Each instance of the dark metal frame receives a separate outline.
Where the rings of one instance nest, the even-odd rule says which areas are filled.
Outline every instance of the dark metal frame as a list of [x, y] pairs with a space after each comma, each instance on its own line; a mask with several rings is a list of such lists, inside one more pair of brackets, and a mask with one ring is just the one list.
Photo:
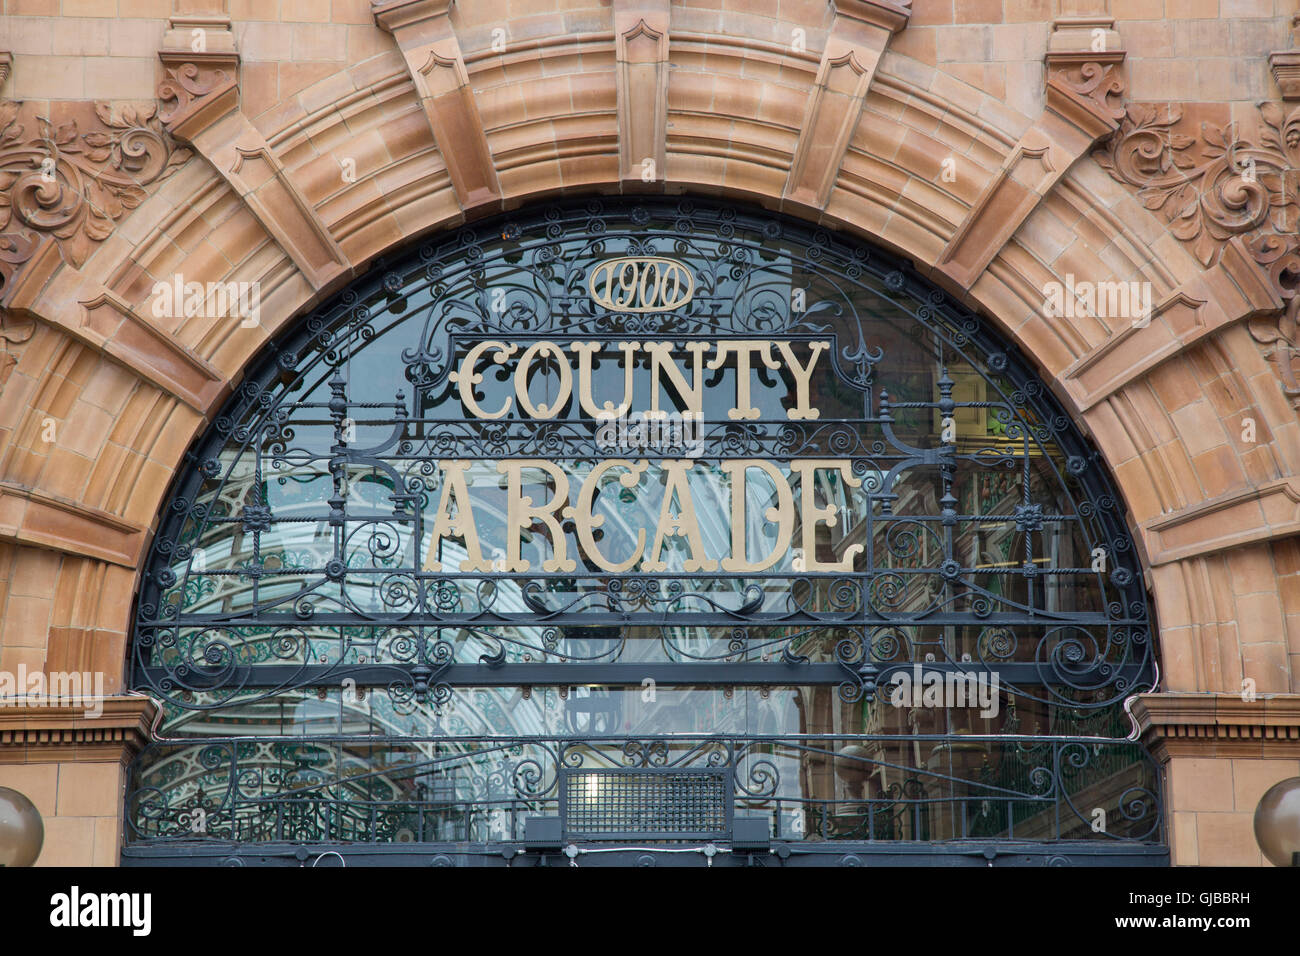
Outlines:
[[[195, 841], [234, 848], [287, 842], [320, 843], [322, 833], [346, 838], [345, 856], [382, 843], [463, 844], [485, 854], [529, 847], [528, 821], [555, 815], [557, 842], [582, 846], [603, 842], [730, 842], [736, 819], [760, 820], [767, 839], [775, 844], [849, 846], [923, 842], [935, 812], [949, 816], [949, 843], [989, 840], [992, 833], [1013, 844], [1031, 836], [1044, 845], [1081, 840], [1093, 823], [1086, 797], [1090, 770], [1127, 775], [1131, 783], [1118, 799], [1116, 818], [1091, 846], [1106, 854], [1108, 845], [1150, 848], [1162, 825], [1158, 799], [1142, 782], [1158, 777], [1153, 760], [1129, 741], [1037, 736], [961, 736], [962, 744], [998, 747], [1023, 770], [1013, 779], [896, 763], [843, 750], [842, 743], [890, 744], [893, 736], [682, 736], [639, 738], [593, 735], [580, 738], [241, 738], [157, 743], [131, 766], [136, 787], [127, 799], [127, 843], [172, 848], [182, 855], [196, 852]], [[590, 818], [573, 819], [566, 785], [577, 775], [594, 773], [669, 778], [710, 775], [728, 785], [725, 813], [711, 825], [592, 827]], [[873, 796], [829, 799], [808, 797], [786, 786], [785, 775], [799, 772], [812, 761], [838, 774], [862, 774], [883, 766], [896, 774], [894, 786]], [[916, 739], [929, 744], [954, 742], [953, 736], [926, 735]], [[171, 799], [188, 790], [188, 800]]]
[[[846, 702], [871, 697], [892, 674], [911, 667], [999, 676], [1013, 695], [1094, 711], [1112, 708], [1154, 680], [1153, 631], [1139, 567], [1120, 504], [1103, 464], [1026, 361], [979, 318], [889, 254], [797, 222], [713, 202], [649, 200], [565, 202], [464, 228], [376, 266], [353, 286], [273, 341], [190, 454], [168, 497], [141, 583], [133, 645], [133, 684], [182, 709], [219, 710], [230, 702], [344, 682], [385, 689], [393, 702], [411, 707], [444, 704], [459, 686], [638, 685], [647, 675], [661, 685], [834, 685]], [[867, 574], [763, 573], [762, 582], [785, 581], [785, 604], [774, 604], [751, 576], [730, 574], [466, 573], [454, 575], [382, 564], [389, 541], [370, 546], [371, 567], [350, 567], [347, 541], [366, 529], [405, 528], [420, 541], [430, 455], [451, 448], [457, 458], [599, 457], [589, 424], [577, 420], [484, 422], [422, 415], [422, 397], [445, 382], [457, 342], [498, 336], [517, 342], [572, 336], [611, 342], [631, 335], [686, 340], [759, 335], [798, 341], [820, 335], [817, 314], [854, 312], [863, 293], [933, 334], [948, 354], [981, 373], [994, 400], [978, 404], [1003, 424], [1009, 442], [986, 447], [912, 446], [894, 431], [901, 415], [951, 414], [962, 407], [945, 372], [938, 401], [893, 402], [878, 380], [883, 356], [865, 340], [836, 342], [833, 367], [841, 385], [862, 395], [862, 416], [848, 421], [720, 423], [706, 427], [704, 457], [848, 457], [889, 520], [894, 476], [912, 467], [934, 471], [944, 490], [940, 513], [905, 519], [949, 556], [924, 567], [884, 569], [869, 554]], [[592, 261], [626, 252], [676, 255], [701, 269], [696, 300], [679, 313], [641, 316], [604, 313], [592, 304], [581, 281]], [[614, 653], [583, 660], [565, 654], [565, 627], [661, 627], [687, 618], [694, 625], [732, 629], [727, 653], [652, 665], [619, 663]], [[314, 512], [283, 518], [255, 496], [238, 511], [221, 512], [211, 491], [231, 474], [219, 454], [233, 442], [255, 461], [255, 487], [302, 466], [329, 473], [333, 494]], [[1028, 581], [1030, 601], [1022, 606], [975, 583], [975, 571], [952, 559], [953, 529], [992, 520], [1014, 523], [1025, 536], [1026, 562], [990, 573]], [[346, 371], [351, 353], [393, 321], [424, 322], [420, 348], [401, 356], [409, 385], [389, 402], [353, 401]], [[326, 521], [334, 529], [334, 553], [317, 565], [271, 571], [259, 565], [259, 536], [278, 521]], [[961, 515], [951, 491], [960, 464], [1022, 475], [1023, 501], [1011, 516]], [[1045, 527], [1066, 522], [1108, 553], [1109, 569], [1037, 567], [1029, 539]], [[774, 243], [824, 285], [822, 297], [795, 315], [762, 286], [762, 251]], [[234, 613], [177, 614], [167, 598], [197, 582], [233, 576], [249, 581], [254, 602]], [[190, 561], [204, 528], [237, 527], [253, 539], [253, 563], [177, 575], [173, 566]], [[1034, 597], [1046, 576], [1093, 581], [1106, 597], [1103, 611], [1049, 612]], [[978, 659], [953, 660], [908, 644], [907, 627], [982, 628]], [[1030, 454], [1046, 459], [1076, 510], [1053, 515], [1029, 497]], [[364, 466], [387, 474], [392, 511], [376, 513], [350, 501], [349, 470]], [[348, 582], [388, 580], [384, 611], [365, 610], [347, 597]], [[798, 653], [805, 635], [820, 630], [838, 634], [833, 661], [811, 661]], [[490, 276], [507, 256], [517, 262], [505, 310], [489, 304]], [[349, 421], [391, 426], [385, 440], [364, 448], [346, 440]], [[442, 629], [473, 635], [482, 652], [475, 661], [458, 658]], [[529, 662], [511, 659], [520, 626], [542, 629]], [[287, 653], [252, 663], [244, 634], [265, 645], [271, 631]], [[890, 603], [914, 585], [932, 587], [937, 598], [920, 609]], [[296, 433], [314, 422], [330, 430], [333, 440], [313, 448], [296, 446]], [[304, 402], [293, 397], [299, 383], [329, 381], [329, 402]], [[300, 581], [296, 594], [259, 600], [262, 581]], [[332, 633], [341, 649], [319, 658], [306, 627]], [[1014, 651], [1021, 631], [1040, 642], [1030, 660]], [[518, 586], [523, 609], [501, 607], [500, 594]], [[151, 747], [137, 763], [136, 780], [158, 752]], [[650, 448], [636, 457], [676, 457]], [[575, 256], [560, 244], [579, 242]]]
[[754, 850], [709, 844], [667, 848], [647, 846], [576, 847], [574, 858], [564, 849], [529, 849], [521, 843], [505, 844], [430, 843], [414, 844], [271, 843], [236, 845], [192, 844], [180, 845], [131, 845], [123, 849], [121, 863], [125, 867], [251, 866], [264, 867], [393, 866], [416, 867], [513, 867], [547, 866], [612, 867], [855, 867], [964, 868], [1022, 867], [1169, 867], [1169, 848], [1158, 844], [1102, 844], [1086, 841], [1052, 843], [978, 840], [928, 843], [868, 842], [806, 844], [774, 841], [768, 849]]

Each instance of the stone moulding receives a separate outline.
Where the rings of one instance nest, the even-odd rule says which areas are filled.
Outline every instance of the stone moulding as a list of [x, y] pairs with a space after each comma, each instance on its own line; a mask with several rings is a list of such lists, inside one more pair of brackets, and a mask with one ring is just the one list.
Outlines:
[[454, 4], [454, 0], [372, 0], [371, 7], [372, 14], [383, 29], [391, 33], [395, 30], [417, 25], [431, 18], [448, 15]]
[[372, 4], [371, 10], [377, 27], [393, 36], [423, 106], [433, 135], [462, 209], [480, 215], [500, 206], [503, 200], [496, 164], [487, 140], [456, 33], [449, 18], [453, 0], [392, 0]]
[[828, 203], [881, 59], [893, 36], [905, 28], [911, 15], [910, 2], [896, 3], [885, 0], [835, 0], [836, 15], [821, 58], [812, 94], [809, 98], [783, 192], [783, 199], [794, 205], [823, 210]]
[[666, 151], [669, 29], [668, 4], [632, 4], [616, 5], [615, 14], [616, 76], [616, 99], [620, 132], [619, 145], [620, 178], [624, 183], [665, 181], [667, 157]]
[[1120, 63], [1126, 58], [1122, 39], [1115, 28], [1115, 19], [1111, 16], [1100, 15], [1096, 16], [1060, 16], [1053, 20], [1046, 56], [1049, 68], [1092, 61], [1106, 63]]
[[1097, 61], [1085, 61], [1069, 67], [1053, 71], [1048, 78], [1046, 94], [1048, 107], [1094, 138], [1100, 138], [1113, 132], [1126, 112], [1120, 102], [1125, 89], [1125, 84], [1116, 66]]
[[1300, 355], [1300, 277], [1300, 240], [1294, 235], [1265, 234], [1250, 242], [1251, 252], [1256, 262], [1265, 269], [1284, 304], [1281, 311], [1270, 316], [1253, 317], [1247, 323], [1247, 329], [1254, 340], [1265, 347], [1264, 354], [1276, 367], [1284, 392], [1296, 408], [1300, 410], [1300, 383], [1296, 363]]
[[1300, 100], [1300, 49], [1294, 48], [1300, 45], [1300, 12], [1292, 16], [1291, 29], [1293, 42], [1292, 49], [1274, 52], [1269, 55], [1270, 68], [1283, 100], [1289, 102]]
[[[168, 129], [189, 143], [222, 176], [314, 288], [323, 288], [347, 270], [346, 257], [266, 140], [241, 110], [237, 97], [228, 96], [227, 83], [217, 81], [216, 72], [234, 76], [234, 59], [230, 59], [230, 70], [212, 71], [206, 82], [190, 82], [195, 77], [204, 77], [204, 71], [187, 62], [169, 70], [169, 78], [159, 86], [159, 98], [180, 105], [167, 112], [163, 120]], [[200, 89], [208, 91], [194, 98], [193, 92]], [[168, 53], [159, 54], [168, 63]]]
[[[1231, 319], [1246, 319], [1249, 332], [1275, 364], [1285, 393], [1300, 409], [1300, 378], [1295, 365], [1300, 349], [1296, 291], [1300, 273], [1295, 237], [1300, 204], [1297, 200], [1297, 168], [1300, 158], [1300, 106], [1289, 111], [1273, 102], [1258, 103], [1258, 121], [1253, 131], [1243, 131], [1237, 123], [1200, 122], [1197, 133], [1186, 129], [1184, 104], [1123, 104], [1124, 85], [1112, 70], [1125, 57], [1112, 19], [1103, 17], [1066, 17], [1055, 22], [1049, 43], [1047, 98], [1048, 106], [1086, 130], [1091, 119], [1101, 140], [1092, 151], [1093, 158], [1114, 179], [1132, 189], [1143, 206], [1157, 215], [1205, 269], [1216, 267], [1234, 241], [1248, 252], [1246, 267], [1269, 285], [1282, 310], [1250, 310]], [[1286, 101], [1300, 95], [1300, 51], [1273, 53], [1270, 60]], [[1241, 262], [1228, 271], [1251, 287], [1260, 283], [1242, 275]]]
[[171, 17], [159, 55], [166, 76], [157, 88], [161, 120], [168, 129], [185, 140], [191, 138], [189, 133], [207, 128], [218, 118], [237, 108], [239, 99], [238, 85], [240, 60], [228, 16], [181, 15]]
[[427, 79], [437, 69], [446, 69], [453, 72], [455, 85], [460, 86], [468, 85], [469, 80], [467, 69], [461, 59], [457, 57], [448, 57], [440, 55], [436, 49], [431, 48], [428, 52], [428, 57], [424, 64], [416, 71]]
[[[177, 136], [188, 139], [187, 132], [208, 127], [213, 121], [234, 109], [238, 102], [238, 90], [237, 57], [223, 57], [203, 62], [186, 59], [179, 62], [173, 60], [165, 68], [166, 75], [156, 90], [161, 105], [160, 120]], [[170, 57], [163, 56], [164, 63], [168, 64]]]
[[91, 557], [127, 568], [136, 568], [147, 542], [147, 530], [108, 512], [0, 479], [0, 541], [10, 541], [66, 553]]
[[835, 0], [837, 15], [847, 17], [888, 31], [892, 34], [900, 31], [907, 26], [912, 12], [912, 0]]
[[[1207, 300], [1194, 297], [1179, 288], [1154, 305], [1147, 326], [1129, 325], [1117, 331], [1094, 350], [1087, 353], [1062, 372], [1060, 377], [1082, 411], [1086, 411], [1164, 361], [1176, 355], [1206, 332], [1205, 320], [1201, 311]], [[1166, 325], [1148, 331], [1161, 317], [1167, 317]], [[1135, 354], [1143, 357], [1134, 360]]]
[[1288, 102], [1300, 100], [1300, 50], [1291, 50], [1271, 53], [1269, 58], [1271, 71], [1280, 91], [1283, 100]]
[[1245, 700], [1239, 695], [1157, 693], [1138, 695], [1131, 710], [1143, 742], [1162, 763], [1173, 757], [1242, 757], [1294, 759], [1300, 755], [1300, 695], [1259, 695], [1255, 700]]
[[[223, 117], [239, 108], [240, 55], [236, 47], [229, 16], [187, 16], [170, 17], [169, 27], [158, 55], [166, 74], [155, 90], [160, 106], [160, 120], [167, 129], [182, 140], [191, 141]], [[201, 49], [196, 49], [193, 39], [202, 36]]]
[[37, 320], [60, 329], [74, 339], [109, 356], [153, 384], [202, 412], [226, 389], [224, 375], [139, 314], [112, 291], [82, 274], [77, 268], [63, 261], [53, 240], [43, 239], [23, 269], [0, 293], [0, 387], [4, 384], [16, 356], [4, 354], [11, 346], [29, 339]]
[[[1054, 23], [1050, 46], [1044, 58], [1048, 76], [1044, 112], [1012, 148], [998, 172], [991, 178], [938, 257], [937, 266], [964, 288], [972, 287], [1046, 195], [1054, 189], [1071, 165], [1103, 138], [1115, 132], [1123, 109], [1119, 102], [1126, 88], [1119, 69], [1125, 56], [1110, 18], [1063, 18]], [[1106, 51], [1098, 52], [1089, 48], [1094, 27], [1112, 38]]]
[[34, 333], [35, 323], [32, 319], [13, 315], [6, 309], [0, 309], [0, 390], [2, 390], [17, 364], [19, 351], [16, 347], [27, 342]]
[[1285, 476], [1263, 484], [1210, 499], [1176, 512], [1170, 513], [1148, 523], [1149, 562], [1155, 566], [1270, 539], [1300, 533], [1300, 480]]
[[125, 766], [152, 737], [151, 728], [159, 708], [153, 699], [143, 695], [105, 697], [95, 702], [104, 711], [97, 717], [86, 717], [85, 707], [62, 704], [55, 706], [39, 703], [7, 704], [0, 707], [0, 765], [69, 760], [74, 759], [79, 762], [118, 762]]
[[856, 126], [873, 75], [878, 53], [868, 60], [871, 66], [863, 66], [850, 48], [838, 57], [824, 57], [805, 116], [799, 141], [791, 163], [784, 194], [785, 198], [815, 208], [824, 206], [834, 185], [847, 145]]
[[1122, 102], [1125, 84], [1121, 71], [1126, 54], [1120, 35], [1115, 30], [1115, 21], [1112, 17], [1064, 16], [1053, 21], [1044, 60], [1047, 76], [1045, 94], [1047, 108], [1069, 122], [1095, 141], [1113, 133], [1124, 113]]

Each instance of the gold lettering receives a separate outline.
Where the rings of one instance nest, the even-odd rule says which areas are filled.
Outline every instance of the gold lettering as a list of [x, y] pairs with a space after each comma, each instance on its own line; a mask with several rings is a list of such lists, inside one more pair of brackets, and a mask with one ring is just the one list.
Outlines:
[[605, 516], [593, 514], [594, 497], [600, 489], [600, 482], [605, 473], [614, 468], [624, 468], [628, 472], [618, 477], [618, 482], [628, 489], [635, 489], [649, 464], [644, 458], [635, 464], [628, 460], [620, 459], [608, 459], [598, 463], [589, 474], [581, 487], [576, 507], [565, 508], [564, 515], [574, 521], [577, 539], [585, 555], [602, 570], [613, 573], [622, 573], [630, 570], [641, 557], [646, 541], [645, 529], [637, 529], [636, 547], [631, 557], [622, 562], [616, 563], [610, 561], [598, 549], [593, 532], [605, 522]]
[[[525, 350], [519, 361], [514, 378], [514, 385], [520, 408], [530, 417], [538, 419], [551, 419], [567, 404], [572, 388], [572, 374], [563, 350], [552, 342], [544, 341], [535, 343]], [[528, 380], [530, 367], [536, 356], [543, 353], [552, 354], [558, 359], [559, 379], [559, 394], [553, 404], [540, 404], [534, 407], [528, 393]]]
[[570, 350], [579, 356], [578, 392], [581, 408], [592, 417], [598, 419], [608, 419], [620, 417], [628, 413], [633, 401], [635, 363], [634, 354], [641, 348], [638, 342], [620, 342], [617, 347], [623, 351], [624, 387], [622, 399], [617, 407], [610, 401], [605, 401], [602, 408], [597, 408], [591, 389], [593, 356], [603, 350], [600, 342], [577, 342], [570, 345]]
[[[569, 480], [564, 471], [551, 461], [536, 459], [498, 461], [497, 470], [507, 476], [506, 566], [508, 570], [523, 572], [529, 571], [530, 563], [521, 556], [522, 531], [532, 527], [535, 520], [541, 520], [550, 532], [554, 555], [542, 562], [544, 571], [572, 571], [576, 569], [576, 562], [566, 557], [567, 549], [566, 537], [555, 514], [568, 500]], [[548, 503], [534, 508], [531, 497], [522, 495], [522, 472], [526, 467], [541, 470], [554, 480], [556, 490]]]
[[736, 405], [727, 413], [731, 420], [756, 419], [761, 417], [761, 410], [751, 405], [751, 354], [757, 352], [768, 369], [777, 370], [780, 366], [771, 357], [771, 341], [736, 340], [716, 342], [716, 356], [707, 366], [710, 370], [721, 368], [726, 362], [727, 355], [734, 351], [736, 355]]
[[861, 480], [852, 475], [852, 462], [847, 460], [804, 459], [791, 461], [791, 471], [800, 475], [802, 540], [806, 570], [810, 572], [839, 571], [852, 571], [854, 556], [865, 549], [863, 544], [848, 545], [842, 558], [839, 562], [823, 563], [816, 558], [816, 522], [821, 521], [830, 526], [834, 525], [838, 509], [832, 503], [821, 509], [815, 506], [815, 472], [821, 470], [839, 470], [847, 487], [861, 487]]
[[[463, 572], [483, 572], [492, 570], [491, 561], [484, 561], [471, 506], [471, 499], [465, 473], [471, 462], [467, 461], [440, 461], [435, 464], [443, 473], [442, 491], [433, 524], [429, 551], [425, 566], [425, 571], [438, 572], [444, 569], [437, 559], [441, 539], [445, 537], [463, 537], [468, 558], [461, 562], [459, 570]], [[455, 517], [450, 513], [453, 499], [455, 503]]]
[[639, 313], [670, 311], [680, 308], [691, 300], [694, 290], [694, 276], [685, 265], [675, 260], [661, 257], [624, 257], [604, 261], [591, 270], [588, 281], [588, 290], [595, 302], [606, 309]]
[[[793, 495], [787, 480], [770, 461], [756, 460], [722, 462], [722, 470], [729, 477], [731, 486], [731, 519], [732, 553], [721, 561], [722, 570], [729, 572], [761, 572], [773, 566], [784, 556], [790, 546], [794, 520]], [[770, 553], [754, 564], [747, 560], [746, 524], [747, 510], [747, 471], [752, 468], [760, 469], [772, 480], [777, 496], [777, 504], [765, 512], [766, 521], [777, 524], [776, 540]]]
[[709, 348], [709, 344], [704, 342], [687, 342], [686, 348], [693, 356], [693, 384], [688, 387], [685, 377], [671, 357], [674, 343], [668, 342], [642, 342], [642, 349], [651, 354], [651, 414], [655, 417], [660, 417], [660, 370], [667, 372], [667, 378], [687, 406], [685, 410], [703, 416], [703, 355]]
[[813, 370], [822, 352], [830, 349], [830, 342], [815, 342], [809, 343], [811, 355], [806, 367], [800, 366], [789, 343], [785, 341], [776, 341], [777, 346], [781, 353], [795, 380], [796, 386], [796, 406], [786, 412], [789, 420], [816, 419], [820, 417], [819, 410], [810, 406], [810, 386]]
[[[668, 571], [668, 565], [660, 559], [664, 539], [669, 536], [686, 537], [692, 555], [683, 562], [683, 571], [687, 572], [716, 570], [717, 562], [706, 555], [689, 486], [688, 473], [695, 463], [684, 460], [665, 460], [660, 463], [666, 476], [664, 496], [653, 541], [643, 564], [643, 569], [652, 572]], [[680, 501], [681, 511], [675, 515], [672, 511], [674, 492]]]
[[453, 371], [449, 376], [450, 382], [458, 383], [461, 401], [473, 416], [482, 419], [497, 419], [507, 415], [512, 401], [508, 396], [501, 409], [494, 413], [485, 412], [478, 404], [474, 396], [474, 386], [483, 381], [483, 376], [475, 372], [475, 368], [482, 354], [490, 349], [496, 349], [497, 353], [494, 357], [495, 364], [504, 365], [506, 361], [517, 349], [516, 345], [495, 341], [486, 341], [477, 344], [470, 350], [461, 364], [460, 371]]
[[617, 298], [612, 299], [616, 308], [635, 307], [635, 293], [639, 269], [639, 263], [631, 259], [622, 261], [619, 267], [618, 274], [618, 280], [620, 293]]
[[[838, 560], [820, 561], [817, 552], [817, 524], [834, 525], [840, 510], [834, 503], [817, 508], [817, 473], [836, 471], [847, 488], [861, 488], [861, 481], [852, 474], [852, 461], [831, 459], [795, 460], [789, 464], [791, 479], [786, 478], [777, 464], [761, 459], [722, 461], [719, 468], [730, 487], [730, 553], [718, 561], [708, 556], [691, 487], [692, 460], [665, 460], [661, 462], [664, 490], [653, 536], [647, 549], [648, 528], [636, 528], [632, 556], [615, 562], [601, 552], [594, 532], [606, 524], [608, 515], [594, 513], [596, 499], [611, 472], [622, 471], [616, 480], [624, 489], [638, 489], [650, 462], [613, 458], [596, 461], [580, 487], [575, 505], [569, 506], [571, 479], [559, 463], [541, 459], [498, 461], [497, 471], [507, 476], [506, 550], [504, 560], [485, 560], [474, 518], [467, 461], [437, 461], [443, 482], [432, 525], [425, 571], [443, 572], [438, 555], [443, 538], [463, 539], [466, 556], [459, 564], [459, 572], [528, 571], [531, 563], [522, 557], [523, 535], [541, 521], [552, 544], [552, 555], [541, 563], [546, 572], [573, 572], [578, 563], [569, 556], [561, 518], [573, 520], [579, 552], [604, 573], [626, 573], [639, 564], [646, 573], [671, 570], [662, 553], [669, 537], [685, 538], [688, 552], [680, 570], [686, 572], [722, 570], [731, 573], [761, 573], [780, 563], [792, 544], [796, 513], [801, 520], [802, 572], [852, 572], [855, 557], [865, 549], [863, 544], [846, 545]], [[768, 553], [749, 560], [752, 470], [763, 471], [775, 492], [775, 502], [762, 513], [765, 521], [777, 527]], [[525, 468], [542, 472], [539, 482], [553, 482], [554, 493], [539, 507], [523, 491]], [[797, 508], [790, 482], [796, 475], [801, 485]]]
[[[640, 281], [638, 290], [641, 307], [652, 308], [659, 304], [662, 279], [658, 260], [651, 259], [641, 264], [641, 270]], [[651, 276], [653, 269], [654, 285], [647, 291], [647, 283]]]

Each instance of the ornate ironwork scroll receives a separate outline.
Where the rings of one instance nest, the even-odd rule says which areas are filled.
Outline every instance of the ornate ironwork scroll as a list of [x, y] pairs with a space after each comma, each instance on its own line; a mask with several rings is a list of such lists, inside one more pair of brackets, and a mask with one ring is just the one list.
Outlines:
[[[353, 738], [250, 738], [211, 740], [202, 745], [156, 744], [141, 767], [127, 809], [130, 841], [438, 842], [499, 843], [524, 839], [524, 822], [529, 816], [563, 813], [566, 836], [577, 838], [605, 823], [594, 814], [597, 806], [646, 840], [658, 829], [673, 836], [672, 803], [663, 793], [687, 781], [699, 805], [689, 821], [691, 837], [724, 836], [731, 813], [766, 819], [771, 837], [797, 842], [823, 840], [961, 840], [997, 834], [1027, 840], [1078, 840], [1099, 832], [1112, 843], [1156, 837], [1160, 820], [1154, 763], [1134, 743], [1060, 738], [1032, 742], [972, 737], [962, 745], [991, 755], [1009, 771], [999, 776], [957, 761], [921, 765], [891, 754], [891, 738], [859, 737], [856, 751], [833, 738], [616, 738], [593, 742], [530, 737], [363, 741]], [[661, 792], [657, 806], [636, 807], [634, 797], [603, 804], [599, 787], [626, 789], [637, 778]], [[813, 763], [849, 786], [839, 797], [811, 796], [799, 781]], [[1119, 782], [1098, 799], [1095, 770]], [[1105, 830], [1094, 830], [1098, 808], [1109, 817]], [[725, 784], [725, 808], [713, 802]], [[932, 738], [929, 743], [950, 747], [949, 739]]]
[[[703, 201], [564, 203], [465, 228], [384, 264], [273, 343], [191, 454], [160, 523], [140, 592], [133, 645], [135, 685], [164, 699], [171, 733], [330, 735], [359, 740], [508, 736], [603, 741], [611, 735], [734, 732], [745, 738], [831, 732], [920, 741], [937, 761], [970, 735], [1016, 732], [1053, 741], [1045, 786], [1064, 772], [1065, 737], [1123, 738], [1128, 729], [1051, 731], [1119, 712], [1125, 698], [1153, 682], [1152, 630], [1140, 571], [1120, 504], [1098, 458], [1027, 364], [982, 322], [894, 258], [820, 230]], [[254, 768], [276, 743], [197, 746], [188, 758], [250, 764], [250, 795], [280, 822], [296, 784]], [[404, 823], [339, 803], [332, 793], [306, 810], [305, 833], [365, 832], [365, 840], [389, 839]], [[177, 835], [176, 794], [151, 782], [128, 820], [140, 839]], [[230, 799], [246, 790], [229, 780], [220, 803], [207, 783], [190, 795], [236, 839], [267, 839], [268, 817], [245, 821]], [[846, 825], [833, 777], [802, 783], [829, 833]], [[767, 774], [734, 742], [724, 746], [741, 797]], [[1016, 749], [984, 747], [970, 781], [1014, 773]], [[895, 803], [909, 786], [884, 757], [868, 761]], [[556, 749], [528, 769], [554, 800]], [[1007, 831], [1014, 821], [992, 811], [961, 825]], [[157, 775], [162, 750], [143, 756], [135, 782]], [[904, 832], [870, 810], [864, 834]]]

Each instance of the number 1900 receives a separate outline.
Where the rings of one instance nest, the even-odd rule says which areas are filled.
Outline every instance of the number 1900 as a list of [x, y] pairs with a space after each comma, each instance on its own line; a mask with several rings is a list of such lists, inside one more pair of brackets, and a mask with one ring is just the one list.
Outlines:
[[689, 302], [693, 295], [694, 279], [689, 269], [682, 263], [672, 259], [657, 257], [625, 257], [604, 261], [593, 269], [589, 279], [589, 290], [593, 298], [599, 305], [612, 311], [642, 313], [671, 311]]

